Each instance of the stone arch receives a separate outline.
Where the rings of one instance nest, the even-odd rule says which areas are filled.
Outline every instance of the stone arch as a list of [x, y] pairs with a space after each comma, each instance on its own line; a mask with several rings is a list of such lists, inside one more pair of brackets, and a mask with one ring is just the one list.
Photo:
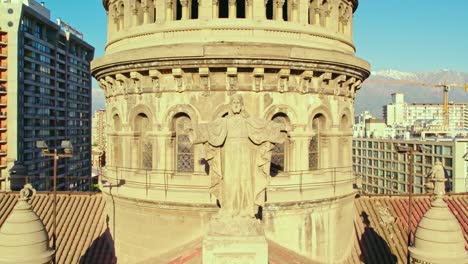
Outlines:
[[143, 104], [139, 104], [134, 107], [129, 111], [129, 116], [128, 114], [129, 120], [129, 124], [135, 132], [135, 128], [136, 120], [140, 114], [144, 114], [148, 119], [149, 123], [148, 125], [150, 126], [156, 123], [155, 116], [154, 116], [152, 111], [149, 106]]
[[133, 120], [132, 127], [132, 129], [133, 131], [142, 133], [146, 131], [150, 128], [150, 124], [149, 117], [144, 113], [138, 113]]
[[309, 142], [308, 151], [308, 161], [310, 170], [317, 170], [324, 167], [325, 164], [328, 164], [330, 151], [329, 150], [328, 141], [324, 139], [323, 132], [328, 131], [331, 126], [332, 122], [332, 115], [328, 109], [324, 106], [320, 106], [315, 108], [309, 116], [308, 124], [308, 128], [312, 130], [314, 133]]
[[319, 117], [316, 115], [322, 115], [324, 118], [324, 122], [322, 128], [326, 130], [327, 130], [332, 126], [333, 122], [333, 116], [329, 109], [326, 107], [322, 105], [312, 110], [311, 113], [307, 116], [309, 116], [308, 121], [308, 127], [309, 129], [313, 128], [313, 121], [315, 117]]
[[120, 116], [118, 114], [114, 114], [112, 117], [112, 126], [113, 130], [117, 132], [117, 131], [121, 131], [122, 129], [122, 124]]
[[[281, 173], [286, 171], [289, 166], [289, 154], [290, 156], [289, 142], [287, 136], [288, 135], [284, 135], [285, 139], [286, 139], [284, 143], [275, 143], [271, 155], [270, 174], [272, 177], [276, 176]], [[288, 115], [281, 111], [277, 111], [269, 120], [282, 124], [286, 126], [291, 126], [291, 121]], [[286, 132], [281, 132], [284, 133]]]
[[341, 131], [348, 130], [352, 129], [353, 123], [351, 117], [352, 119], [352, 115], [350, 109], [346, 107], [341, 112], [340, 117], [340, 121], [339, 126]]
[[122, 130], [122, 118], [117, 108], [113, 107], [110, 111], [110, 117], [111, 123], [110, 121], [107, 125], [107, 127], [111, 129], [108, 131], [112, 131], [117, 132]]
[[289, 106], [285, 105], [273, 105], [269, 107], [264, 111], [264, 118], [268, 120], [272, 120], [276, 114], [283, 114], [287, 116], [290, 123], [291, 124], [297, 124], [298, 122], [297, 115], [295, 111]]
[[199, 119], [200, 120], [199, 116], [200, 116], [198, 111], [191, 105], [187, 104], [179, 104], [170, 108], [165, 115], [165, 118], [164, 118], [167, 130], [171, 130], [175, 126], [174, 122], [174, 118], [177, 114], [184, 113], [190, 118], [193, 123], [198, 123]]
[[337, 163], [338, 164], [343, 167], [351, 166], [352, 162], [351, 161], [351, 155], [350, 155], [352, 147], [352, 129], [353, 123], [351, 111], [347, 106], [341, 112], [340, 116], [339, 127], [340, 131], [342, 134], [339, 140], [339, 147], [341, 151], [338, 151], [340, 157]]

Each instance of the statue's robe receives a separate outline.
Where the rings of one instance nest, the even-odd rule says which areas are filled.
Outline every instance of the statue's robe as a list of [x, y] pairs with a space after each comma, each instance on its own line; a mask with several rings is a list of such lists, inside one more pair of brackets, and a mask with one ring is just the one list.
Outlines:
[[211, 192], [218, 200], [221, 206], [219, 215], [231, 217], [236, 216], [248, 216], [253, 217], [257, 212], [259, 206], [263, 206], [265, 201], [265, 190], [269, 180], [271, 153], [274, 143], [284, 143], [285, 135], [281, 131], [281, 124], [260, 119], [245, 117], [240, 114], [234, 115], [230, 114], [226, 117], [207, 123], [197, 125], [189, 137], [193, 144], [204, 143], [205, 147], [205, 158], [210, 166]]

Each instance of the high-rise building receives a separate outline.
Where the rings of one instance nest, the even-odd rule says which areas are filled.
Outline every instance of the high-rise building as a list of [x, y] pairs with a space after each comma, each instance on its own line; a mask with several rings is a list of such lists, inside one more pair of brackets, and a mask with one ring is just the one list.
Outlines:
[[92, 119], [92, 146], [94, 146], [98, 147], [103, 150], [105, 150], [106, 146], [106, 137], [105, 133], [106, 121], [106, 111], [103, 109], [99, 109], [101, 110], [96, 111], [93, 116]]
[[[52, 22], [50, 18], [50, 11], [44, 5], [33, 0], [5, 0], [0, 5], [1, 50], [0, 117], [1, 126], [0, 133], [1, 143], [0, 163], [4, 169], [3, 174], [14, 164], [25, 168], [25, 173], [38, 190], [50, 189], [50, 177], [53, 173], [53, 157], [42, 157], [40, 149], [36, 148], [36, 141], [45, 141], [51, 149], [60, 148], [62, 140], [70, 140], [74, 149], [74, 157], [58, 160], [58, 189], [65, 189], [77, 185], [68, 177], [85, 177], [91, 175], [91, 85], [90, 62], [93, 58], [94, 48], [84, 41], [81, 33], [63, 21]], [[21, 175], [12, 174], [12, 180], [19, 180], [22, 187]]]
[[[92, 61], [93, 74], [105, 91], [108, 123], [108, 152], [103, 195], [114, 202], [108, 204], [111, 228], [115, 233], [116, 257], [122, 262], [156, 262], [157, 257], [180, 248], [204, 235], [204, 228], [218, 209], [210, 176], [220, 167], [213, 166], [209, 144], [191, 146], [186, 128], [231, 116], [229, 103], [233, 94], [242, 96], [245, 109], [252, 118], [263, 119], [265, 123], [274, 121], [293, 128], [284, 144], [276, 144], [271, 151], [271, 164], [267, 156], [257, 158], [271, 169], [254, 169], [270, 182], [265, 195], [256, 196], [267, 201], [261, 213], [263, 228], [268, 239], [313, 261], [330, 263], [341, 262], [350, 254], [350, 245], [353, 238], [353, 202], [354, 196], [351, 151], [355, 93], [369, 73], [369, 64], [356, 56], [352, 37], [354, 12], [358, 4], [358, 0], [312, 1], [308, 0], [288, 1], [279, 0], [227, 1], [146, 1], [130, 0], [124, 1], [104, 0], [108, 18], [108, 36], [105, 56]], [[164, 243], [148, 242], [172, 234]], [[251, 152], [235, 153], [241, 157]]]
[[[443, 112], [443, 104], [429, 103], [419, 103], [409, 104], [404, 101], [404, 95], [400, 93], [394, 93], [392, 96], [392, 103], [388, 104], [383, 107], [383, 114], [387, 125], [392, 126], [399, 126], [412, 127], [418, 130], [424, 129], [435, 130], [442, 130], [444, 117]], [[468, 103], [450, 103], [448, 107], [449, 115], [449, 130], [466, 131], [468, 130]]]
[[[446, 192], [464, 192], [468, 191], [468, 164], [465, 159], [465, 156], [468, 152], [468, 138], [462, 138], [422, 140], [418, 139], [407, 140], [401, 139], [371, 138], [354, 138], [353, 143], [353, 171], [362, 181], [362, 193], [390, 194], [405, 193], [409, 192], [410, 182], [413, 187], [413, 193], [425, 193], [424, 185], [427, 177], [431, 169], [436, 162], [440, 161], [445, 169], [446, 180]], [[413, 153], [411, 158], [409, 153], [398, 153], [396, 146], [401, 146], [413, 149]]]
[[106, 112], [103, 108], [94, 113], [92, 120], [92, 134], [93, 162], [93, 166], [99, 166], [103, 164], [102, 159], [105, 159], [105, 155], [106, 147]]

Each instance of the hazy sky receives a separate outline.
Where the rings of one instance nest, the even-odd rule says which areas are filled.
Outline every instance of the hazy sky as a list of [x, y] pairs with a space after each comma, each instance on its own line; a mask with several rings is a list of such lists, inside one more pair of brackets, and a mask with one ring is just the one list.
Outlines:
[[[354, 41], [358, 56], [365, 59], [371, 63], [372, 70], [393, 69], [404, 71], [431, 71], [445, 68], [459, 71], [468, 72], [468, 0], [450, 0], [446, 1], [426, 0], [359, 0], [359, 6], [354, 17]], [[67, 22], [82, 32], [86, 41], [95, 47], [95, 57], [103, 56], [106, 39], [106, 15], [101, 0], [45, 0], [46, 5], [51, 11], [52, 19], [59, 18]]]

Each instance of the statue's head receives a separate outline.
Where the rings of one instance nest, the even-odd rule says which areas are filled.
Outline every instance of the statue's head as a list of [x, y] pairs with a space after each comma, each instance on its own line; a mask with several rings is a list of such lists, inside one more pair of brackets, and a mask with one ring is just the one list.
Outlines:
[[235, 94], [231, 96], [230, 103], [230, 107], [233, 114], [239, 114], [243, 111], [244, 107], [243, 100], [242, 96], [238, 94]]
[[435, 163], [435, 165], [442, 165], [441, 161], [439, 160], [438, 159]]

